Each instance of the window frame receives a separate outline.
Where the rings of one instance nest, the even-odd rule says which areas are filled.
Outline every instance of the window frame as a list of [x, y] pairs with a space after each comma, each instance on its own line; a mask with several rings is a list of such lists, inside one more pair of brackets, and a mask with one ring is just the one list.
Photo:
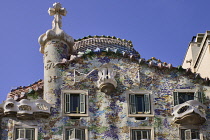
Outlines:
[[140, 127], [130, 127], [129, 131], [130, 135], [130, 140], [133, 140], [133, 136], [132, 133], [133, 135], [133, 130], [150, 130], [150, 140], [154, 140], [154, 127], [146, 126], [142, 126]]
[[[202, 140], [203, 140], [203, 134], [199, 127], [200, 126], [194, 125], [187, 125], [183, 126], [180, 126], [179, 129], [179, 136], [180, 140], [182, 140], [182, 130], [188, 131], [188, 129], [191, 133], [192, 130], [198, 130], [199, 134], [199, 139]], [[186, 139], [186, 134], [185, 137]]]
[[[88, 116], [89, 112], [88, 111], [88, 90], [62, 90], [62, 102], [61, 100], [62, 108], [61, 106], [63, 116], [73, 116], [71, 117], [78, 116], [76, 117]], [[84, 102], [80, 102], [80, 106], [82, 104], [84, 106], [85, 110], [82, 111], [82, 113], [69, 113], [71, 112], [67, 113], [66, 110], [66, 98], [65, 100], [66, 94], [79, 94], [80, 101], [82, 97]], [[80, 112], [81, 112], [81, 108], [80, 107]]]
[[25, 129], [23, 130], [29, 129], [33, 129], [34, 131], [34, 140], [38, 140], [38, 128], [36, 126], [22, 125], [15, 125], [15, 126], [13, 130], [14, 134], [13, 132], [13, 140], [14, 140], [18, 139], [16, 138], [17, 134], [15, 133], [17, 133], [17, 129]]
[[66, 140], [67, 139], [68, 140], [66, 137], [67, 134], [66, 133], [67, 129], [76, 129], [74, 130], [79, 129], [83, 129], [84, 131], [85, 140], [88, 140], [88, 131], [87, 127], [83, 126], [76, 126], [72, 127], [74, 126], [70, 127], [72, 126], [66, 126], [68, 127], [64, 127], [63, 132], [64, 136], [63, 134], [63, 139]]
[[[127, 110], [128, 116], [129, 117], [153, 117], [154, 115], [154, 108], [152, 103], [153, 99], [153, 97], [151, 93], [151, 92], [144, 90], [128, 90], [130, 91], [126, 91], [127, 97], [126, 96], [127, 101], [127, 105], [128, 111]], [[150, 108], [149, 113], [145, 113], [144, 111], [144, 113], [134, 114], [131, 113], [131, 108], [130, 104], [132, 104], [131, 102], [131, 98], [129, 98], [133, 95], [137, 95], [150, 96], [148, 97], [149, 99], [149, 106]]]
[[200, 91], [202, 90], [196, 89], [175, 89], [173, 92], [173, 105], [175, 106], [183, 103], [179, 103], [179, 95], [177, 94], [182, 93], [188, 93], [193, 94], [194, 99], [192, 100], [196, 100], [200, 102], [201, 103], [205, 102], [204, 101], [204, 92]]

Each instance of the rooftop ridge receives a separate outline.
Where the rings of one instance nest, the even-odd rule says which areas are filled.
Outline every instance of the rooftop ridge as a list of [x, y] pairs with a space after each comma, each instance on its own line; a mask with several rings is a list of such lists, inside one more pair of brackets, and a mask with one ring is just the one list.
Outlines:
[[84, 37], [81, 39], [79, 39], [75, 40], [75, 43], [73, 47], [75, 52], [83, 51], [87, 49], [94, 49], [98, 47], [102, 49], [105, 47], [103, 44], [109, 44], [111, 49], [112, 48], [113, 48], [125, 51], [125, 50], [134, 53], [138, 53], [133, 47], [132, 41], [124, 39], [117, 38], [114, 36], [106, 36], [104, 35], [100, 36], [94, 35], [96, 36], [92, 36], [88, 35], [90, 36]]
[[34, 83], [27, 86], [20, 86], [15, 89], [13, 89], [8, 93], [7, 98], [17, 98], [14, 100], [19, 100], [25, 97], [25, 93], [29, 93], [33, 91], [37, 91], [41, 89], [43, 89], [44, 85], [43, 87], [44, 81], [41, 79], [36, 82], [34, 82]]
[[44, 81], [41, 79], [37, 80], [39, 81], [34, 82], [34, 83], [27, 86], [20, 86], [15, 89], [11, 89], [11, 92], [19, 89], [25, 89], [34, 85], [39, 84], [37, 83]]
[[130, 46], [133, 47], [132, 41], [130, 40], [129, 40], [118, 38], [114, 36], [110, 36], [100, 35], [102, 36], [94, 35], [95, 36], [88, 35], [88, 36], [81, 38], [73, 40], [76, 42], [81, 41], [85, 39], [94, 38], [104, 38], [117, 39], [117, 40], [130, 43]]

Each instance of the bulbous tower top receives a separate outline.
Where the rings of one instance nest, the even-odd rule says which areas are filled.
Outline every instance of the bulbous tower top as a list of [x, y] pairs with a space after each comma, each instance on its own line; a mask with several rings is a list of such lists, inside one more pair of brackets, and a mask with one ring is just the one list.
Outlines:
[[54, 16], [54, 20], [52, 22], [52, 29], [47, 30], [46, 33], [43, 34], [39, 37], [38, 42], [39, 42], [41, 47], [40, 48], [40, 52], [43, 53], [44, 53], [45, 45], [48, 41], [54, 39], [58, 39], [63, 41], [67, 43], [68, 46], [72, 48], [72, 47], [74, 44], [74, 39], [63, 31], [61, 28], [62, 26], [62, 16], [66, 16], [67, 12], [65, 8], [62, 8], [61, 4], [59, 3], [54, 3], [53, 6], [53, 8], [49, 8], [48, 12], [50, 16]]

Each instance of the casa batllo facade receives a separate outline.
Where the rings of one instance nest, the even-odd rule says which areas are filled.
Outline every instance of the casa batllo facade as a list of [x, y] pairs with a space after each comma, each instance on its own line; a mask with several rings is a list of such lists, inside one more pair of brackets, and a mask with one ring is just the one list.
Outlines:
[[40, 80], [26, 87], [20, 87], [11, 91], [8, 95], [7, 99], [0, 105], [1, 127], [0, 134], [1, 140], [106, 140], [210, 140], [210, 117], [209, 102], [210, 88], [208, 79], [203, 79], [197, 74], [192, 73], [190, 69], [184, 69], [181, 67], [174, 67], [171, 65], [154, 58], [147, 60], [141, 58], [138, 52], [134, 49], [131, 41], [108, 36], [89, 36], [75, 40], [61, 29], [61, 16], [66, 16], [66, 9], [61, 7], [60, 3], [56, 3], [48, 11], [50, 15], [54, 17], [52, 28], [39, 37], [40, 51], [44, 57], [44, 80]]

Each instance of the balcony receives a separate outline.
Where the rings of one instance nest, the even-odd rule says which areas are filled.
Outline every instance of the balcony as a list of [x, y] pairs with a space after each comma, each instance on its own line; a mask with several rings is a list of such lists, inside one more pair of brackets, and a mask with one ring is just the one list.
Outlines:
[[26, 99], [22, 99], [22, 100], [18, 102], [17, 107], [18, 105], [17, 116], [19, 119], [27, 119], [28, 120], [33, 119], [33, 110], [32, 109], [33, 105], [30, 101]]
[[50, 111], [51, 105], [46, 102], [46, 101], [42, 99], [37, 99], [39, 100], [32, 101], [25, 99], [23, 99], [18, 102], [11, 98], [8, 98], [4, 103], [0, 105], [0, 115], [2, 116], [13, 117], [17, 117], [18, 119], [29, 120], [37, 118], [45, 118], [49, 117], [50, 113]]
[[17, 107], [17, 103], [14, 99], [10, 98], [8, 99], [7, 99], [3, 105], [4, 112], [4, 116], [5, 115], [9, 117], [11, 117], [16, 116], [18, 108]]
[[115, 79], [116, 72], [114, 70], [111, 66], [110, 64], [107, 64], [105, 65], [100, 68], [99, 69], [98, 75], [99, 79], [98, 79], [97, 84], [98, 88], [102, 91], [101, 92], [107, 93], [105, 94], [109, 94], [113, 92], [117, 86], [117, 83]]
[[36, 99], [35, 105], [35, 109], [33, 113], [35, 116], [36, 117], [46, 118], [49, 117], [50, 113], [51, 105], [46, 102], [46, 101], [42, 99], [38, 99], [37, 101]]
[[172, 115], [174, 116], [173, 119], [174, 123], [181, 124], [191, 124], [196, 125], [203, 124], [206, 120], [206, 111], [207, 107], [198, 101], [194, 100], [190, 100], [181, 104], [174, 106]]

